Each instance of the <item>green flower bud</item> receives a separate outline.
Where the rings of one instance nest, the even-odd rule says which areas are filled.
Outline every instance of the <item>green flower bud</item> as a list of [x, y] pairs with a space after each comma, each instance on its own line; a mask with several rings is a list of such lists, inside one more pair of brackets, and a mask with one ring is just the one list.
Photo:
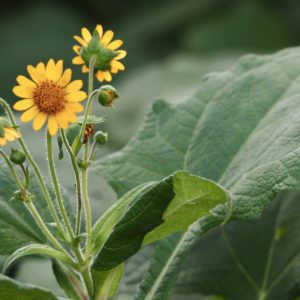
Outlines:
[[108, 134], [101, 131], [99, 131], [95, 133], [94, 138], [94, 142], [99, 144], [102, 145], [107, 143], [108, 139]]
[[10, 159], [13, 163], [17, 165], [21, 165], [25, 162], [26, 158], [25, 154], [23, 154], [25, 153], [17, 149], [12, 148], [14, 149], [11, 150]]
[[117, 91], [113, 86], [109, 85], [104, 85], [99, 89], [98, 98], [98, 102], [102, 105], [107, 107], [111, 107], [113, 106], [113, 102], [119, 97]]

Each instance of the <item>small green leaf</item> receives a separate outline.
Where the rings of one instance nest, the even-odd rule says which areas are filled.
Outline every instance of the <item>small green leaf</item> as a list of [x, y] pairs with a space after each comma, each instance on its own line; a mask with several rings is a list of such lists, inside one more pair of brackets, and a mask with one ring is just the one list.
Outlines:
[[74, 263], [67, 255], [51, 247], [46, 245], [36, 244], [32, 244], [25, 246], [17, 250], [12, 254], [8, 257], [3, 268], [3, 272], [5, 272], [10, 265], [16, 260], [22, 257], [29, 255], [42, 255], [62, 261], [72, 266]]
[[0, 300], [12, 300], [16, 299], [21, 300], [59, 300], [59, 298], [55, 296], [52, 292], [42, 288], [26, 284], [20, 283], [7, 277], [0, 274]]
[[65, 292], [67, 296], [74, 300], [80, 300], [84, 299], [78, 295], [85, 295], [83, 290], [82, 289], [82, 285], [79, 277], [74, 273], [68, 269], [66, 268], [61, 264], [54, 260], [52, 260], [52, 266], [53, 272], [57, 281], [59, 285]]
[[116, 293], [121, 279], [124, 271], [124, 264], [121, 264], [115, 268], [108, 271], [102, 271], [92, 270], [92, 274], [94, 286], [94, 293], [93, 300], [99, 300], [106, 299], [114, 297]]
[[[107, 117], [98, 117], [93, 115], [89, 115], [87, 119], [87, 124], [91, 124], [95, 125], [96, 124], [100, 124], [104, 122], [105, 122], [106, 118]], [[84, 118], [84, 116], [80, 116], [82, 117], [79, 117], [77, 123], [81, 125], [82, 125]]]

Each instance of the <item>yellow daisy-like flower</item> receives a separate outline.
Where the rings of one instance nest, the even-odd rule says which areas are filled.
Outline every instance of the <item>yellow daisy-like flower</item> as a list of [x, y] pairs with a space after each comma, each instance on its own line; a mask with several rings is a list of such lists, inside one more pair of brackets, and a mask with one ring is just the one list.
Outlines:
[[[94, 44], [89, 50], [89, 45], [93, 38], [91, 34], [87, 28], [82, 28], [81, 31], [82, 37], [78, 36], [74, 36], [74, 39], [81, 45], [76, 45], [72, 48], [78, 56], [77, 56], [72, 60], [73, 64], [82, 65], [82, 73], [89, 73], [89, 60], [92, 55], [96, 55], [95, 71], [95, 75], [97, 79], [101, 82], [106, 81], [110, 82], [112, 79], [112, 74], [115, 74], [126, 69], [124, 66], [119, 60], [123, 59], [127, 54], [125, 50], [116, 50], [123, 45], [123, 41], [119, 40], [113, 40], [114, 33], [110, 30], [103, 32], [103, 28], [101, 25], [97, 25], [95, 29], [99, 36], [97, 48]], [[86, 54], [83, 54], [82, 49], [86, 50]]]
[[13, 91], [15, 95], [24, 99], [14, 103], [14, 109], [18, 111], [25, 111], [21, 117], [21, 122], [27, 122], [33, 120], [33, 129], [37, 131], [41, 129], [48, 119], [48, 130], [51, 136], [56, 134], [59, 128], [66, 129], [70, 123], [75, 123], [77, 119], [76, 113], [82, 112], [84, 109], [80, 102], [86, 99], [86, 93], [81, 90], [83, 84], [81, 80], [75, 80], [71, 82], [72, 71], [69, 69], [63, 70], [63, 61], [59, 60], [56, 64], [53, 59], [50, 59], [47, 64], [39, 63], [35, 67], [30, 65], [26, 68], [32, 80], [21, 75], [16, 78], [19, 85], [14, 87]]
[[7, 141], [12, 142], [21, 137], [21, 135], [17, 130], [13, 128], [8, 126], [4, 126], [4, 136], [0, 137], [0, 146], [5, 146], [7, 142]]

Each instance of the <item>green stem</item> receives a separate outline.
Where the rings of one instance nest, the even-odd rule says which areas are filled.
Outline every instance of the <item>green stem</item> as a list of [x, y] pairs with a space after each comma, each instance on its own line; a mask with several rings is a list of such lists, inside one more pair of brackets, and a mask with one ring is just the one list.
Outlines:
[[[28, 150], [26, 145], [22, 137], [21, 136], [18, 140], [18, 141], [27, 158], [32, 166], [35, 172], [42, 190], [52, 216], [57, 225], [59, 230], [66, 240], [66, 234], [56, 211], [48, 190], [42, 177], [41, 172], [39, 169], [38, 165], [36, 163]], [[11, 122], [14, 127], [17, 127], [17, 125], [13, 114], [8, 104], [4, 99], [0, 98], [0, 104], [4, 106], [6, 112]]]
[[87, 268], [81, 273], [86, 286], [87, 290], [88, 293], [90, 298], [92, 299], [94, 293], [94, 289], [93, 282], [90, 271], [90, 268]]
[[47, 144], [48, 162], [52, 179], [56, 195], [57, 200], [64, 222], [66, 226], [71, 239], [72, 240], [74, 240], [74, 235], [71, 224], [70, 222], [64, 206], [58, 181], [56, 172], [54, 164], [52, 146], [52, 138], [48, 131], [47, 134]]
[[76, 237], [80, 232], [81, 222], [82, 206], [81, 189], [80, 175], [79, 170], [75, 156], [72, 149], [69, 144], [66, 137], [64, 130], [61, 129], [60, 132], [65, 146], [68, 152], [74, 170], [76, 182], [77, 196], [77, 211], [76, 226], [75, 233]]
[[0, 149], [0, 154], [2, 155], [5, 160], [16, 183], [20, 191], [22, 191], [24, 189], [16, 173], [16, 171], [15, 171], [13, 166], [6, 154], [1, 150]]
[[[91, 105], [94, 97], [98, 92], [98, 90], [93, 91], [94, 71], [95, 57], [92, 57], [90, 61], [89, 69], [88, 93], [88, 99], [85, 112], [84, 119], [82, 123], [81, 130], [79, 134], [79, 137], [78, 142], [76, 146], [75, 152], [76, 156], [79, 152], [85, 131], [86, 126], [89, 114], [90, 114], [91, 109]], [[87, 142], [86, 145], [88, 144]]]
[[36, 208], [32, 202], [33, 201], [28, 201], [30, 202], [26, 202], [26, 205], [29, 210], [32, 214], [33, 216], [40, 228], [47, 238], [53, 245], [56, 248], [69, 256], [69, 255], [56, 239], [49, 230], [39, 214]]

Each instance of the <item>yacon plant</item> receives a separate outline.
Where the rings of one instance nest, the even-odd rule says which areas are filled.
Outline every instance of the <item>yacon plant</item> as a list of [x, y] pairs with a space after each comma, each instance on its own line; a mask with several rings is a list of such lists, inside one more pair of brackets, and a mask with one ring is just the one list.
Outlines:
[[[22, 131], [8, 103], [0, 98], [0, 103], [7, 115], [0, 120], [1, 169], [0, 202], [0, 229], [1, 233], [0, 254], [8, 256], [3, 273], [18, 259], [28, 255], [42, 255], [52, 259], [54, 276], [70, 300], [103, 300], [115, 297], [127, 260], [143, 247], [168, 237], [158, 245], [148, 271], [138, 289], [134, 299], [169, 299], [185, 257], [200, 236], [213, 227], [224, 228], [227, 221], [259, 218], [264, 207], [282, 190], [299, 188], [300, 172], [299, 154], [300, 130], [299, 89], [300, 49], [290, 49], [271, 56], [247, 56], [229, 71], [206, 76], [199, 85], [199, 91], [193, 98], [173, 107], [162, 101], [156, 102], [142, 129], [122, 151], [94, 162], [97, 148], [106, 143], [109, 135], [101, 131], [94, 132], [95, 127], [105, 121], [105, 117], [92, 114], [94, 101], [111, 108], [119, 95], [115, 87], [94, 85], [95, 76], [99, 82], [112, 80], [112, 75], [125, 68], [121, 61], [127, 53], [120, 49], [123, 41], [113, 39], [113, 31], [104, 31], [99, 24], [92, 34], [86, 29], [82, 28], [82, 37], [76, 36], [74, 64], [82, 65], [82, 72], [88, 75], [87, 93], [82, 90], [83, 83], [79, 80], [71, 81], [72, 69], [64, 70], [62, 61], [51, 60], [27, 68], [30, 78], [18, 76], [13, 92], [21, 99], [12, 106], [15, 110], [22, 111], [21, 122], [32, 122], [33, 129], [37, 131], [45, 127], [47, 156], [51, 180], [46, 180], [27, 148]], [[242, 274], [251, 284], [247, 298], [263, 300], [292, 299], [297, 282], [281, 289], [288, 277], [281, 275], [272, 280], [272, 259], [267, 259], [267, 267], [262, 276], [254, 276], [239, 260], [229, 237], [219, 246], [222, 254], [220, 261], [228, 265], [227, 247]], [[117, 192], [119, 199], [92, 225], [88, 188], [89, 170], [103, 175]], [[51, 292], [44, 289], [19, 283], [3, 275], [0, 278], [0, 299], [60, 299]], [[59, 149], [59, 159], [66, 159], [64, 153], [68, 154], [75, 184], [74, 195], [67, 195], [61, 188], [56, 171], [53, 150], [54, 137]], [[210, 270], [210, 265], [200, 268], [210, 258], [209, 249], [216, 247], [211, 238], [203, 238], [196, 256], [202, 256], [201, 249], [207, 249], [193, 273], [200, 277], [221, 274], [230, 279], [225, 271]], [[240, 294], [205, 284], [200, 279], [193, 289], [202, 294], [216, 294], [229, 299], [240, 299]], [[288, 230], [282, 226], [278, 230], [275, 222], [274, 238], [270, 243], [273, 255], [277, 241], [292, 240]], [[188, 291], [184, 283], [190, 284], [190, 277], [182, 275], [177, 283], [177, 290]], [[277, 273], [284, 274], [290, 263], [277, 265]], [[15, 141], [20, 143], [9, 152], [3, 146]], [[215, 233], [215, 241], [221, 238]], [[73, 215], [73, 205], [77, 209]], [[85, 108], [81, 103], [86, 100]]]
[[[4, 266], [3, 273], [17, 260], [28, 255], [42, 255], [50, 258], [53, 263], [53, 272], [59, 284], [70, 299], [107, 299], [115, 295], [124, 270], [124, 262], [142, 247], [161, 239], [176, 231], [184, 231], [194, 222], [204, 216], [210, 215], [210, 211], [219, 204], [225, 204], [229, 199], [229, 194], [213, 181], [192, 175], [185, 171], [176, 170], [162, 179], [140, 182], [132, 177], [132, 181], [137, 181], [133, 188], [122, 196], [96, 223], [92, 224], [88, 189], [89, 171], [93, 165], [97, 148], [107, 142], [108, 135], [102, 131], [94, 132], [95, 126], [105, 121], [105, 117], [93, 115], [93, 105], [95, 101], [106, 107], [112, 107], [118, 97], [118, 91], [110, 85], [94, 86], [94, 76], [99, 82], [112, 80], [112, 75], [125, 68], [121, 61], [126, 55], [126, 51], [118, 49], [122, 46], [122, 40], [113, 40], [113, 31], [103, 32], [102, 26], [98, 25], [92, 34], [84, 27], [81, 32], [83, 37], [75, 36], [75, 40], [80, 44], [73, 47], [77, 56], [73, 60], [73, 64], [82, 65], [82, 72], [88, 75], [87, 93], [82, 90], [83, 84], [81, 80], [72, 80], [72, 69], [64, 69], [63, 61], [50, 59], [47, 63], [40, 62], [35, 66], [29, 65], [27, 69], [29, 77], [19, 75], [13, 93], [20, 98], [13, 106], [13, 110], [22, 112], [20, 119], [21, 123], [32, 121], [33, 131], [46, 130], [46, 153], [53, 189], [43, 175], [38, 164], [29, 152], [22, 131], [8, 102], [0, 98], [0, 104], [7, 116], [0, 118], [1, 172], [1, 206], [0, 213], [1, 233], [0, 254], [9, 255]], [[41, 288], [20, 284], [2, 275], [0, 279], [0, 296], [1, 300], [12, 299], [58, 299], [54, 294]], [[56, 172], [53, 139], [56, 139], [59, 151], [58, 160], [66, 159], [64, 153], [68, 154], [70, 162], [70, 170], [74, 175], [74, 195], [66, 195], [62, 189]], [[15, 146], [8, 152], [6, 147], [1, 147], [16, 140], [20, 146]], [[231, 210], [229, 208], [224, 219], [230, 218]], [[223, 216], [216, 221], [224, 222]], [[77, 207], [74, 215], [72, 205]], [[86, 99], [86, 106], [81, 105]]]

